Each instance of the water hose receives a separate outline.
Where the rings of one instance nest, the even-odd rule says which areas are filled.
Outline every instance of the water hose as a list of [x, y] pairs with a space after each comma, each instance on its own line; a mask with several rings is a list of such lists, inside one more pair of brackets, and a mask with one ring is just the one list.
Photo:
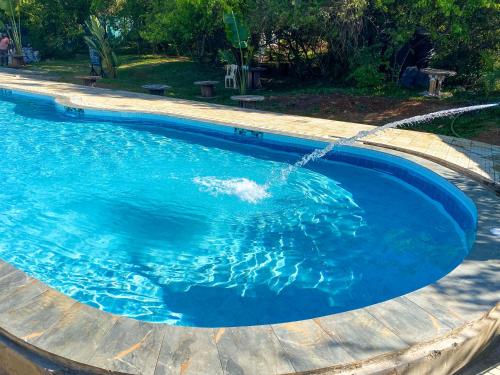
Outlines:
[[454, 136], [459, 137], [457, 138], [461, 138], [461, 136], [455, 131], [454, 127], [455, 121], [463, 114], [461, 113], [459, 114], [453, 118], [453, 119], [450, 125], [451, 130]]

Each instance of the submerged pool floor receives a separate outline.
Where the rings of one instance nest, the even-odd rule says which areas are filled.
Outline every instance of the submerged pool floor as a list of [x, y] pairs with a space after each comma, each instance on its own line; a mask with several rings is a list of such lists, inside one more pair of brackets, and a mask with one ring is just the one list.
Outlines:
[[456, 267], [467, 254], [469, 240], [457, 224], [440, 205], [413, 187], [385, 173], [340, 162], [319, 162], [293, 173], [287, 183], [272, 185], [263, 201], [255, 202], [230, 194], [233, 188], [219, 182], [243, 178], [262, 184], [284, 167], [302, 156], [190, 133], [180, 132], [150, 123], [131, 123], [72, 119], [57, 113], [53, 103], [17, 98], [1, 101], [0, 110], [0, 258], [75, 299], [106, 311], [143, 320], [189, 326], [217, 327], [261, 324], [300, 320], [354, 309], [401, 295], [435, 281]]

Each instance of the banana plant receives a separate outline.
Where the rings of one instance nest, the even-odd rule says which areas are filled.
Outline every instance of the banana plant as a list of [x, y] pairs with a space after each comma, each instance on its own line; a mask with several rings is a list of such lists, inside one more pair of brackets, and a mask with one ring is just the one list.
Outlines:
[[97, 51], [97, 52], [101, 58], [103, 68], [112, 78], [116, 78], [117, 74], [118, 60], [110, 45], [105, 28], [96, 16], [92, 15], [86, 23], [90, 35], [85, 36], [84, 39], [87, 45]]
[[238, 19], [233, 10], [229, 10], [231, 11], [224, 13], [223, 18], [226, 36], [231, 45], [238, 51], [240, 64], [238, 71], [239, 77], [239, 90], [243, 96], [246, 92], [248, 80], [248, 71], [251, 60], [253, 54], [253, 50], [250, 45], [250, 32], [248, 27]]
[[15, 51], [16, 55], [21, 56], [23, 55], [20, 25], [20, 0], [0, 0], [0, 9], [5, 12], [9, 21], [9, 25], [8, 26], [1, 22], [0, 26], [6, 30], [14, 44]]

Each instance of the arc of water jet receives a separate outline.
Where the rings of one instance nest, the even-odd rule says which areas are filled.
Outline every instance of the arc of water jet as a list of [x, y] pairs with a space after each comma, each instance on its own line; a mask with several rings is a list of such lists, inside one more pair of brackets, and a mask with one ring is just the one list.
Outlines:
[[278, 183], [285, 183], [290, 175], [292, 173], [299, 168], [304, 166], [311, 162], [321, 158], [333, 150], [336, 146], [345, 145], [351, 145], [361, 139], [380, 132], [393, 128], [428, 122], [436, 119], [478, 110], [494, 107], [499, 105], [500, 103], [493, 103], [491, 104], [477, 105], [433, 112], [425, 115], [420, 115], [401, 120], [395, 121], [373, 129], [369, 131], [362, 131], [351, 137], [343, 138], [328, 144], [324, 149], [317, 149], [310, 153], [305, 155], [298, 161], [296, 163], [282, 169], [278, 179], [272, 177], [263, 185], [266, 190], [272, 185]]

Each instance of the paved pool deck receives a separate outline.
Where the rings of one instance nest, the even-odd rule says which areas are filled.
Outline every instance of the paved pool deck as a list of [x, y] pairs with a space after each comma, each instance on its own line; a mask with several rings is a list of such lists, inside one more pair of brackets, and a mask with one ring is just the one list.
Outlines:
[[[477, 154], [465, 151], [479, 146], [475, 142], [463, 141], [465, 149], [458, 146], [460, 140], [401, 130], [390, 131], [372, 139], [363, 146], [399, 156], [418, 163], [444, 177], [463, 191], [474, 201], [478, 210], [478, 231], [474, 247], [462, 264], [436, 283], [397, 298], [357, 310], [292, 323], [230, 328], [191, 328], [148, 323], [110, 314], [77, 302], [0, 260], [0, 369], [14, 375], [45, 374], [48, 369], [60, 374], [93, 373], [124, 373], [153, 375], [180, 374], [287, 374], [296, 373], [319, 374], [368, 374], [381, 373], [450, 374], [459, 369], [500, 332], [500, 237], [494, 236], [490, 230], [500, 225], [500, 200], [486, 184], [495, 184], [494, 161], [487, 159], [499, 148], [489, 147], [490, 153]], [[208, 104], [160, 98], [145, 95], [90, 88], [0, 74], [0, 87], [54, 96], [62, 105], [96, 109], [145, 112], [210, 121], [229, 126], [326, 141], [339, 137], [351, 136], [360, 130], [370, 130], [370, 126], [236, 109]]]

